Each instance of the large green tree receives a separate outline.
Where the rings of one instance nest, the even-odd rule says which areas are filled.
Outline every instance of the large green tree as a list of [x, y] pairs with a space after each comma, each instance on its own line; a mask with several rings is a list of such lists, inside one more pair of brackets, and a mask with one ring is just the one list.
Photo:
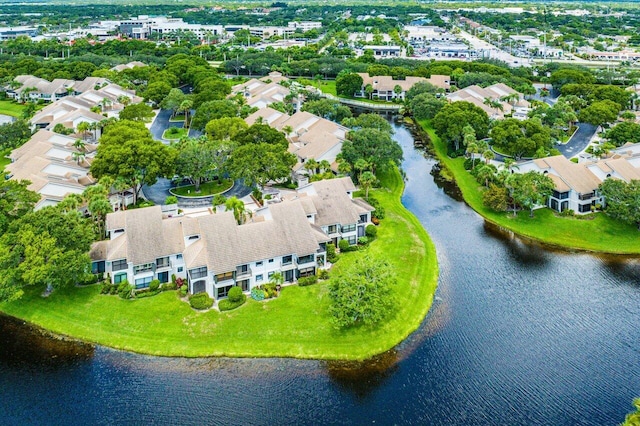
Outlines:
[[350, 117], [343, 119], [341, 124], [354, 130], [366, 128], [376, 129], [391, 134], [393, 131], [390, 123], [381, 115], [373, 113], [364, 113], [354, 117]]
[[188, 178], [192, 180], [195, 186], [195, 191], [199, 193], [201, 182], [220, 174], [223, 165], [228, 155], [226, 151], [220, 150], [216, 143], [205, 137], [198, 138], [186, 138], [180, 141], [176, 146], [177, 151], [176, 166], [176, 174], [184, 178]]
[[236, 103], [231, 100], [224, 99], [226, 100], [217, 100], [204, 102], [197, 108], [191, 123], [191, 127], [198, 130], [204, 130], [206, 126], [211, 120], [226, 117], [236, 117], [239, 111]]
[[392, 164], [399, 164], [402, 159], [402, 150], [396, 141], [394, 141], [388, 133], [380, 130], [369, 128], [364, 128], [359, 130], [349, 132], [348, 139], [343, 142], [342, 153], [342, 158], [353, 166], [360, 159], [365, 160], [370, 166], [373, 173], [384, 170]]
[[90, 167], [91, 174], [98, 179], [108, 175], [114, 179], [121, 178], [127, 182], [134, 190], [134, 198], [135, 202], [143, 185], [153, 185], [160, 176], [170, 176], [174, 173], [175, 151], [152, 138], [151, 134], [142, 122], [120, 121], [106, 127], [99, 143], [96, 156]]
[[23, 120], [18, 120], [11, 123], [0, 125], [0, 151], [9, 148], [13, 149], [18, 147], [25, 143], [32, 135], [31, 129], [28, 123]]
[[627, 223], [636, 225], [640, 230], [640, 180], [633, 180], [628, 183], [618, 179], [607, 178], [600, 186], [599, 190], [601, 194], [605, 198], [606, 208], [605, 210], [606, 214], [617, 220]]
[[276, 181], [284, 179], [290, 176], [292, 167], [296, 164], [296, 157], [287, 151], [282, 145], [261, 142], [259, 143], [251, 143], [240, 146], [233, 151], [228, 163], [228, 169], [232, 177], [239, 179], [244, 179], [245, 184], [264, 186], [270, 181]]
[[[543, 205], [547, 198], [552, 194], [555, 185], [549, 176], [533, 171], [522, 174], [516, 173], [510, 175], [506, 181], [506, 186], [510, 193], [514, 205], [518, 205], [530, 211], [530, 217], [533, 217], [533, 209], [537, 206]], [[514, 206], [514, 214], [516, 210]]]
[[32, 210], [39, 199], [39, 195], [34, 192], [27, 189], [30, 182], [22, 180], [21, 181], [13, 180], [0, 179], [0, 236], [8, 229], [10, 224]]
[[248, 127], [247, 123], [240, 117], [224, 117], [217, 119], [213, 119], [206, 124], [205, 131], [207, 136], [214, 140], [225, 140], [234, 139], [242, 131], [247, 129]]
[[393, 295], [393, 288], [396, 278], [390, 265], [386, 260], [366, 256], [359, 259], [350, 267], [332, 279], [329, 292], [331, 302], [330, 309], [332, 323], [338, 328], [342, 328], [359, 325], [374, 326], [378, 324], [392, 313], [396, 300]]
[[606, 137], [608, 141], [615, 145], [616, 147], [620, 147], [626, 143], [640, 143], [640, 124], [632, 122], [623, 122], [618, 124], [606, 133]]
[[448, 143], [453, 150], [457, 151], [463, 148], [463, 142], [464, 134], [463, 129], [469, 124], [474, 130], [478, 139], [482, 139], [486, 137], [489, 129], [489, 118], [486, 112], [479, 107], [469, 102], [463, 101], [459, 101], [445, 105], [436, 115], [433, 120], [433, 126], [439, 136]]
[[613, 101], [607, 100], [603, 100], [594, 102], [589, 106], [581, 110], [578, 116], [580, 121], [592, 124], [598, 126], [608, 123], [614, 122], [617, 118], [621, 110], [621, 106]]
[[0, 239], [0, 300], [15, 300], [23, 295], [23, 287], [31, 285], [40, 285], [50, 290], [70, 286], [85, 280], [90, 272], [90, 260], [87, 253], [94, 238], [94, 234], [90, 220], [85, 218], [75, 209], [65, 210], [61, 207], [55, 206], [28, 213], [12, 223]]
[[548, 128], [544, 127], [538, 119], [519, 120], [511, 118], [498, 122], [492, 129], [490, 134], [493, 140], [494, 145], [502, 152], [514, 156], [517, 160], [526, 155], [531, 157], [541, 148], [546, 151], [550, 149], [551, 145], [551, 136]]
[[345, 118], [352, 116], [351, 110], [347, 107], [340, 104], [339, 102], [328, 99], [322, 99], [318, 100], [312, 100], [305, 102], [302, 108], [302, 111], [306, 111], [310, 113], [333, 121], [340, 122]]
[[355, 93], [360, 92], [362, 87], [363, 81], [362, 77], [356, 73], [346, 73], [338, 76], [335, 81], [336, 85], [336, 91], [338, 95], [349, 96], [354, 96]]
[[151, 107], [143, 103], [134, 104], [128, 105], [120, 112], [119, 117], [120, 120], [125, 120], [145, 122], [149, 122], [154, 117], [154, 113]]

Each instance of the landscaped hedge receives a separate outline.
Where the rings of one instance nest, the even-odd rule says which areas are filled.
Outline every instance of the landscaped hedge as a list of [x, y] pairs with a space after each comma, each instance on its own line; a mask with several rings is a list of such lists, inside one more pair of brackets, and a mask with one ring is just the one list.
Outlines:
[[301, 286], [307, 286], [315, 284], [317, 284], [319, 278], [315, 275], [311, 275], [313, 276], [303, 277], [298, 279], [298, 285]]
[[211, 308], [213, 305], [213, 299], [209, 297], [208, 293], [198, 293], [189, 297], [189, 301], [192, 308], [199, 310], [203, 310]]
[[[226, 311], [234, 309], [242, 305], [246, 302], [246, 295], [242, 293], [241, 289], [238, 287], [233, 287], [230, 291], [227, 299], [224, 299], [219, 302], [218, 307], [220, 311]], [[238, 288], [239, 294], [233, 290]], [[234, 292], [234, 294], [231, 293]]]

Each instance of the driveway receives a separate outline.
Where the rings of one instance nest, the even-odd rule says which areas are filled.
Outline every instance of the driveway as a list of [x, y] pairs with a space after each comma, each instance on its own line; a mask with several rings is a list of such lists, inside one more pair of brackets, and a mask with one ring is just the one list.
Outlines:
[[162, 135], [167, 128], [172, 127], [183, 127], [184, 122], [170, 122], [171, 112], [170, 110], [161, 110], [156, 117], [150, 128], [150, 131], [154, 139], [158, 140], [168, 145], [170, 143], [167, 141], [162, 139]]
[[[151, 186], [143, 186], [142, 191], [145, 198], [152, 201], [158, 205], [162, 205], [167, 197], [171, 195], [169, 191], [171, 187], [171, 180], [164, 178], [159, 178], [155, 184]], [[224, 194], [227, 198], [235, 196], [239, 199], [245, 197], [251, 193], [251, 188], [245, 186], [242, 180], [236, 180], [233, 187], [228, 192]]]
[[565, 144], [555, 146], [566, 158], [571, 158], [579, 154], [586, 149], [597, 130], [597, 126], [585, 123], [578, 123], [578, 129], [572, 137]]

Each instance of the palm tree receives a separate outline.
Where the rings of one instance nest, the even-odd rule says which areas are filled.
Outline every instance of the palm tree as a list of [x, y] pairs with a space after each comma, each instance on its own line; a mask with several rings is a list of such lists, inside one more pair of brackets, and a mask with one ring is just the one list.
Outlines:
[[360, 186], [364, 188], [365, 190], [365, 198], [368, 199], [369, 190], [374, 183], [376, 182], [376, 178], [374, 174], [373, 173], [369, 171], [364, 171], [361, 176], [359, 180]]
[[106, 109], [112, 105], [112, 101], [109, 99], [110, 98], [104, 97], [101, 102], [100, 104], [102, 108], [102, 113]]
[[372, 94], [374, 90], [373, 86], [371, 84], [367, 84], [365, 87], [365, 92], [369, 100], [370, 99], [372, 98]]
[[292, 132], [293, 134], [293, 127], [289, 125], [285, 125], [287, 126], [283, 126], [282, 130], [285, 135], [286, 136], [288, 137]]
[[501, 102], [497, 100], [493, 100], [493, 99], [487, 97], [486, 99], [485, 97], [483, 103], [488, 106], [495, 109], [497, 114], [498, 109], [500, 111], [504, 111], [504, 108]]
[[86, 148], [86, 144], [83, 140], [79, 139], [76, 139], [73, 144], [73, 147], [79, 151], [80, 152], [84, 152]]
[[76, 163], [78, 166], [80, 163], [80, 162], [84, 161], [86, 155], [82, 152], [74, 152], [76, 151], [72, 152], [72, 158]]
[[319, 164], [313, 157], [305, 161], [305, 166], [304, 168], [308, 171], [310, 175], [314, 175], [319, 165]]
[[86, 122], [87, 121], [83, 121], [77, 124], [77, 131], [81, 133], [84, 141], [85, 139], [86, 141], [86, 133], [89, 131], [90, 127], [90, 123]]
[[504, 167], [507, 171], [511, 172], [513, 168], [519, 168], [516, 163], [516, 161], [512, 158], [505, 158], [503, 163]]
[[503, 96], [499, 99], [502, 101], [506, 102], [510, 102], [512, 105], [512, 107], [515, 107], [516, 102], [520, 99], [520, 97], [519, 93], [515, 92]]
[[126, 106], [130, 104], [131, 100], [132, 99], [125, 95], [122, 95], [117, 98], [118, 103], [119, 103], [126, 107]]
[[331, 163], [329, 163], [329, 161], [325, 159], [326, 160], [323, 160], [318, 163], [318, 167], [323, 173], [329, 171], [331, 168]]
[[466, 150], [467, 154], [470, 154], [472, 161], [472, 168], [475, 168], [475, 154], [480, 153], [479, 148], [477, 143], [473, 142], [467, 144], [467, 148]]
[[251, 216], [252, 213], [248, 210], [247, 210], [245, 205], [243, 201], [234, 196], [227, 199], [225, 206], [228, 211], [232, 211], [237, 222], [240, 225], [244, 223], [247, 215]]
[[492, 160], [494, 157], [494, 152], [489, 149], [487, 149], [487, 150], [483, 152], [483, 157], [485, 158], [485, 162], [488, 164], [490, 160]]
[[370, 164], [365, 160], [361, 158], [357, 160], [353, 166], [354, 169], [358, 171], [358, 180], [359, 180], [365, 170], [370, 170]]
[[177, 110], [178, 113], [183, 112], [185, 116], [184, 123], [185, 128], [189, 128], [189, 113], [193, 105], [193, 101], [189, 99], [185, 99], [187, 100], [182, 101], [180, 105]]

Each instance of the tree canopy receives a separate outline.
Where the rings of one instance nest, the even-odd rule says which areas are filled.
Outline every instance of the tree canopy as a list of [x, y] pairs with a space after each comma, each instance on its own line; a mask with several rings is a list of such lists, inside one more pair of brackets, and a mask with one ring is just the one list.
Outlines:
[[125, 120], [145, 122], [150, 122], [154, 115], [152, 108], [144, 103], [134, 104], [128, 105], [120, 112], [119, 117], [120, 120]]
[[393, 286], [396, 280], [391, 267], [387, 261], [366, 256], [359, 259], [348, 269], [344, 271], [338, 276], [332, 279], [329, 292], [331, 300], [330, 311], [334, 327], [341, 328], [359, 325], [373, 326], [379, 323], [391, 314], [395, 305], [395, 299], [393, 295]]
[[194, 129], [200, 130], [204, 130], [206, 126], [211, 120], [226, 117], [236, 117], [239, 111], [236, 103], [231, 100], [226, 99], [222, 100], [217, 100], [204, 102], [198, 107], [192, 120], [191, 125]]
[[517, 159], [527, 156], [534, 156], [536, 152], [542, 148], [546, 153], [551, 147], [551, 136], [548, 128], [544, 127], [540, 121], [536, 119], [520, 120], [509, 118], [497, 123], [491, 130], [490, 134], [493, 140], [493, 144], [502, 152], [513, 156]]
[[90, 167], [91, 174], [98, 179], [104, 176], [109, 176], [114, 179], [121, 178], [131, 185], [134, 190], [134, 196], [136, 200], [142, 185], [153, 185], [160, 176], [172, 176], [174, 167], [175, 155], [174, 150], [153, 139], [149, 130], [145, 127], [144, 123], [131, 121], [119, 121], [106, 127], [99, 143], [96, 156]]
[[433, 120], [433, 127], [441, 138], [449, 144], [456, 151], [462, 148], [464, 134], [463, 129], [469, 124], [474, 130], [478, 139], [482, 139], [486, 137], [489, 129], [489, 118], [485, 111], [479, 107], [469, 102], [463, 101], [458, 101], [446, 105], [437, 113]]
[[370, 166], [373, 173], [384, 170], [392, 164], [399, 164], [402, 159], [402, 150], [398, 144], [392, 139], [389, 133], [373, 128], [365, 128], [358, 130], [349, 132], [348, 139], [343, 142], [342, 153], [342, 158], [353, 166], [360, 159], [366, 161]]
[[335, 81], [336, 87], [336, 91], [338, 95], [350, 96], [354, 96], [355, 93], [360, 92], [363, 84], [363, 80], [361, 76], [356, 73], [347, 73], [338, 75]]
[[607, 131], [605, 135], [609, 142], [613, 143], [616, 147], [620, 147], [626, 143], [640, 143], [640, 124], [632, 122], [623, 122], [618, 124], [608, 131]]
[[599, 187], [600, 192], [604, 197], [606, 202], [606, 206], [605, 210], [606, 214], [617, 220], [627, 223], [636, 225], [640, 230], [640, 180], [633, 180], [628, 183], [618, 179], [607, 178]]

